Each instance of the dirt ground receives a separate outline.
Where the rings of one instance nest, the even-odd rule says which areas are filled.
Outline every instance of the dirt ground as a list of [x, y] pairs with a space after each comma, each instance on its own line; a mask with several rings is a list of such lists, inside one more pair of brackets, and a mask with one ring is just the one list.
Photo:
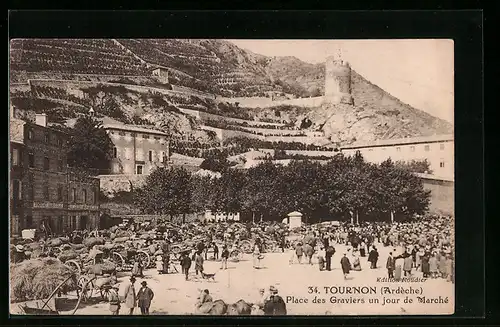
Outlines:
[[[240, 299], [254, 303], [259, 298], [258, 289], [274, 285], [287, 304], [288, 315], [404, 315], [427, 314], [452, 314], [454, 310], [454, 284], [443, 279], [428, 279], [423, 282], [378, 282], [377, 277], [387, 277], [385, 266], [388, 254], [393, 248], [377, 246], [380, 255], [376, 269], [370, 269], [367, 257], [361, 258], [362, 271], [352, 271], [345, 281], [339, 264], [345, 249], [343, 245], [335, 245], [336, 252], [332, 259], [332, 271], [319, 271], [316, 257], [313, 258], [313, 265], [288, 262], [294, 253], [290, 250], [284, 253], [267, 253], [261, 263], [261, 269], [252, 269], [252, 256], [246, 255], [238, 263], [228, 262], [228, 270], [220, 270], [220, 262], [212, 261], [205, 261], [205, 273], [216, 273], [215, 282], [202, 279], [194, 274], [194, 263], [187, 282], [180, 273], [175, 274], [161, 275], [154, 269], [145, 271], [145, 279], [137, 279], [135, 286], [137, 291], [142, 280], [146, 281], [155, 294], [150, 310], [151, 314], [163, 314], [180, 315], [193, 314], [197, 297], [201, 289], [208, 289], [214, 300], [221, 299], [228, 303], [233, 303]], [[82, 304], [75, 314], [82, 315], [109, 315], [109, 304], [100, 301], [100, 296], [95, 293], [97, 297], [89, 303]], [[347, 287], [365, 287], [361, 290], [367, 291], [368, 287], [376, 288], [376, 294], [339, 294]], [[404, 290], [413, 294], [380, 294], [384, 286], [399, 293]], [[119, 279], [121, 296], [129, 277], [123, 274]], [[414, 291], [423, 291], [426, 303], [419, 303], [417, 296], [421, 296]], [[11, 314], [19, 313], [17, 304], [11, 304]], [[122, 304], [121, 315], [128, 314], [128, 309]], [[423, 276], [420, 272], [413, 272], [412, 278]], [[332, 298], [340, 299], [345, 303], [331, 302]], [[66, 310], [59, 314], [71, 314], [72, 310]], [[136, 308], [134, 314], [140, 314], [140, 309]], [[442, 303], [447, 298], [449, 303]], [[389, 303], [383, 299], [389, 299]]]

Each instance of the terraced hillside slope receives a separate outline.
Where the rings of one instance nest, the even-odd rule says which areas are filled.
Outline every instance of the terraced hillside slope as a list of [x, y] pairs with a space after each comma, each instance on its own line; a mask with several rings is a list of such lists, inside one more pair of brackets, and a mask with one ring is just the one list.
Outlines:
[[[222, 102], [218, 96], [268, 96], [272, 93], [297, 97], [319, 96], [323, 94], [324, 80], [324, 65], [305, 63], [294, 57], [267, 57], [244, 50], [225, 40], [91, 39], [70, 40], [60, 39], [11, 40], [10, 56], [11, 100], [15, 107], [49, 113], [56, 120], [62, 121], [84, 112], [96, 101], [96, 96], [100, 91], [106, 102], [96, 110], [101, 113], [127, 123], [133, 122], [153, 125], [184, 137], [209, 140], [214, 136], [199, 129], [200, 122], [192, 119], [184, 110], [199, 110], [217, 115], [224, 124], [211, 123], [234, 130], [249, 129], [244, 123], [227, 122], [225, 117], [244, 119], [258, 119], [264, 122], [274, 122], [297, 127], [305, 116], [314, 123], [307, 129], [323, 131], [325, 137], [337, 142], [348, 143], [353, 141], [453, 133], [453, 125], [403, 103], [352, 70], [352, 92], [355, 106], [335, 106], [323, 105], [305, 108], [297, 105], [280, 106], [272, 101], [266, 108], [249, 109], [241, 105]], [[170, 84], [164, 86], [151, 75], [152, 70], [158, 67], [168, 68]], [[41, 87], [36, 87], [34, 81], [29, 85], [20, 83], [38, 79], [50, 80]], [[56, 79], [71, 81], [60, 84], [49, 82]], [[205, 92], [196, 95], [195, 90]]]

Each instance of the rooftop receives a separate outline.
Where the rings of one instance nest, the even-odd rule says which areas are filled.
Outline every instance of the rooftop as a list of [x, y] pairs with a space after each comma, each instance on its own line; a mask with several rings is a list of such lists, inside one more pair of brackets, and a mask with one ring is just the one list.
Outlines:
[[[159, 135], [168, 136], [167, 134], [161, 131], [153, 129], [150, 129], [134, 125], [125, 124], [114, 119], [108, 117], [96, 118], [101, 121], [104, 129], [113, 129], [127, 131], [136, 132]], [[68, 119], [66, 125], [71, 127], [75, 124], [77, 119]]]
[[408, 144], [429, 143], [437, 142], [454, 141], [454, 134], [446, 134], [444, 135], [438, 135], [418, 137], [413, 137], [394, 139], [377, 140], [369, 142], [356, 142], [352, 144], [340, 147], [342, 149], [353, 149], [360, 148], [375, 147]]

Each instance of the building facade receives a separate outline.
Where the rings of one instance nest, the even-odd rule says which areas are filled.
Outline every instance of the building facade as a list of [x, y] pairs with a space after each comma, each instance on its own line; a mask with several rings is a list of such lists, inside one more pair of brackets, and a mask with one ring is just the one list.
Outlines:
[[170, 155], [169, 150], [169, 140], [166, 134], [160, 131], [146, 129], [123, 124], [105, 124], [103, 125], [114, 145], [113, 154], [113, 158], [111, 164], [111, 174], [148, 175], [155, 169], [159, 167], [166, 167]]
[[[67, 167], [67, 135], [60, 131], [47, 127], [46, 115], [37, 115], [36, 122], [24, 122], [11, 118], [11, 137], [10, 144], [11, 164], [10, 168], [11, 180], [10, 194], [11, 200], [11, 209], [10, 230], [12, 234], [19, 234], [24, 229], [40, 229], [45, 228], [55, 234], [60, 234], [76, 229], [89, 229], [94, 228], [98, 225], [99, 213], [99, 180], [82, 174], [78, 180], [73, 177], [74, 173]], [[21, 134], [22, 143], [12, 138], [13, 129], [17, 130], [13, 134]]]
[[376, 163], [380, 163], [390, 158], [394, 162], [398, 161], [411, 162], [412, 160], [419, 161], [427, 160], [429, 162], [432, 175], [445, 177], [449, 179], [454, 179], [454, 139], [453, 135], [434, 135], [436, 136], [382, 140], [369, 143], [359, 143], [339, 148], [344, 155], [354, 155], [358, 150], [368, 162]]
[[168, 84], [169, 82], [169, 75], [168, 70], [167, 70], [163, 68], [157, 68], [152, 71], [152, 76], [154, 76], [158, 78], [162, 83]]

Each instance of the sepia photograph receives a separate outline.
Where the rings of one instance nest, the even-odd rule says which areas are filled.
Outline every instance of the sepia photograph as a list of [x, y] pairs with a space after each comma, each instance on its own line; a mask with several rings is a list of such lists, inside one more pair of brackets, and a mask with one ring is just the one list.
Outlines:
[[455, 311], [455, 274], [454, 41], [449, 39], [359, 39], [325, 40], [293, 39], [25, 39], [10, 39], [9, 52], [9, 184], [9, 302], [11, 315], [190, 315], [319, 316], [452, 315]]

